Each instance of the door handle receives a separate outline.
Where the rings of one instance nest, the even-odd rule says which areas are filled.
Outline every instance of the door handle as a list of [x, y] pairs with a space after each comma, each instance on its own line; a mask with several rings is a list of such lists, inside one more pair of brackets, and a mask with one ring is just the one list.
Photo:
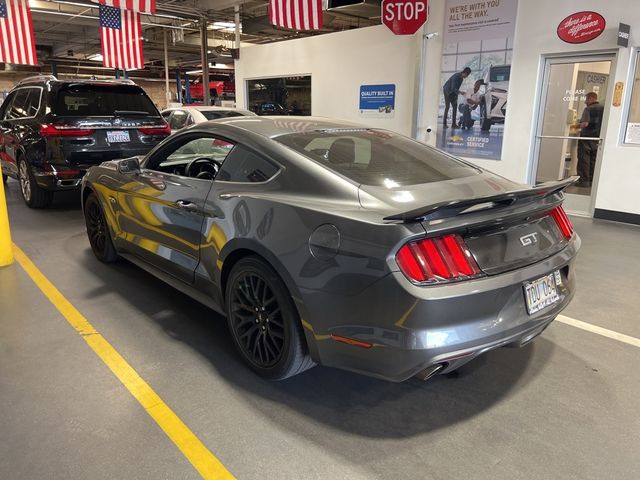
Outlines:
[[194, 212], [198, 210], [198, 206], [194, 203], [189, 201], [183, 200], [179, 200], [174, 203], [176, 207], [187, 211]]

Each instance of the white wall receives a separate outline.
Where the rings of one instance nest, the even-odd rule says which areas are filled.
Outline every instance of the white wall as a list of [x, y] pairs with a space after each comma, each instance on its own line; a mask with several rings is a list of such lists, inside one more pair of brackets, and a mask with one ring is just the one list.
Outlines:
[[[239, 108], [247, 108], [245, 79], [310, 74], [312, 78], [312, 115], [349, 120], [396, 131], [407, 135], [411, 134], [414, 100], [415, 70], [417, 50], [415, 38], [395, 36], [383, 26], [370, 27], [264, 45], [259, 45], [241, 49], [240, 58], [236, 63], [236, 101]], [[396, 83], [396, 109], [394, 119], [360, 118], [359, 113], [359, 89], [361, 84], [385, 84]]]

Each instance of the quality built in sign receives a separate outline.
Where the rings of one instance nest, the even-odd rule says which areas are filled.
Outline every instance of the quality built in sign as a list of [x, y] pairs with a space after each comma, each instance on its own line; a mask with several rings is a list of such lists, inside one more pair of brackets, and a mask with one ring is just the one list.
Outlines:
[[557, 34], [560, 39], [567, 43], [576, 44], [585, 43], [595, 39], [606, 29], [606, 22], [603, 16], [598, 13], [591, 11], [583, 11], [572, 14], [561, 21], [557, 29]]
[[395, 106], [396, 84], [383, 84], [381, 85], [360, 85], [359, 106], [360, 116], [366, 117], [393, 118], [395, 110]]
[[413, 35], [426, 23], [428, 16], [428, 4], [427, 0], [382, 0], [382, 21], [395, 35]]

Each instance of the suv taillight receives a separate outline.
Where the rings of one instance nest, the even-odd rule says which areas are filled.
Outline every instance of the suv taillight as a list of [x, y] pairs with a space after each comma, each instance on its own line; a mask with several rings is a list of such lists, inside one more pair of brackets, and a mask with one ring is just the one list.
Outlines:
[[74, 126], [66, 125], [43, 124], [40, 128], [40, 134], [44, 137], [84, 137], [92, 135], [94, 133], [95, 129], [78, 128]]
[[409, 280], [419, 283], [438, 283], [462, 280], [478, 276], [482, 273], [473, 257], [461, 237], [455, 233], [441, 237], [424, 239], [405, 244], [396, 255], [396, 260], [401, 270]]
[[139, 132], [144, 135], [155, 136], [167, 136], [171, 134], [171, 130], [170, 126], [166, 123], [162, 125], [147, 127], [142, 127], [138, 128]]
[[573, 234], [573, 228], [571, 223], [566, 213], [563, 208], [560, 206], [553, 209], [550, 213], [553, 218], [567, 240], [571, 238]]

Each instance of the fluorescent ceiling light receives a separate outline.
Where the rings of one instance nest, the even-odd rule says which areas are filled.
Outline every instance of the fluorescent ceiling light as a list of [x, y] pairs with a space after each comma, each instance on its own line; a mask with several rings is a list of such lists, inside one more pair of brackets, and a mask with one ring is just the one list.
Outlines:
[[[225, 31], [230, 32], [234, 32], [235, 30], [236, 24], [233, 22], [227, 22], [217, 21], [210, 24], [209, 23], [208, 29], [211, 30]], [[242, 25], [240, 25], [240, 32], [242, 32]]]
[[86, 59], [90, 60], [99, 61], [103, 61], [103, 55], [100, 53], [96, 53], [98, 54], [91, 55]]

